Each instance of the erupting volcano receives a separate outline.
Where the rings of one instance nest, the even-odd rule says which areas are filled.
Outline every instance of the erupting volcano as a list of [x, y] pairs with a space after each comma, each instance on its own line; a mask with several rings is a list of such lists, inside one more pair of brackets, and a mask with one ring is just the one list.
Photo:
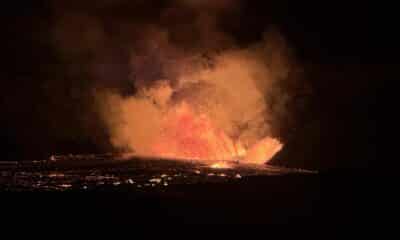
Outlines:
[[155, 142], [152, 151], [153, 155], [167, 158], [200, 160], [204, 161], [227, 160], [238, 160], [245, 157], [246, 162], [257, 163], [262, 163], [268, 161], [276, 152], [280, 150], [282, 146], [280, 142], [271, 138], [264, 139], [254, 146], [250, 148], [250, 154], [246, 156], [247, 150], [239, 140], [236, 141], [227, 135], [224, 131], [213, 126], [209, 118], [204, 114], [196, 115], [187, 103], [184, 102], [173, 109], [164, 117], [163, 122], [162, 132]]
[[185, 52], [178, 47], [169, 45], [166, 39], [151, 35], [151, 40], [158, 43], [140, 55], [136, 53], [132, 55], [131, 63], [132, 79], [135, 89], [134, 93], [128, 96], [107, 89], [99, 94], [103, 118], [110, 133], [110, 141], [115, 147], [139, 156], [162, 158], [194, 160], [212, 163], [219, 161], [230, 161], [260, 164], [269, 161], [283, 146], [274, 130], [286, 111], [285, 104], [289, 96], [280, 85], [287, 77], [289, 72], [289, 64], [286, 48], [280, 39], [271, 38], [265, 43], [247, 49], [228, 49], [222, 52], [208, 55]]

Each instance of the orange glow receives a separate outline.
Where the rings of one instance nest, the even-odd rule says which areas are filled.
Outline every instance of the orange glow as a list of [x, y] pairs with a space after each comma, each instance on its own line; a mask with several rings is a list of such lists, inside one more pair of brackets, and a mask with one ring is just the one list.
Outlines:
[[[166, 79], [159, 79], [148, 85], [138, 85], [135, 95], [127, 97], [120, 96], [118, 93], [108, 92], [99, 95], [103, 116], [109, 131], [111, 144], [117, 148], [127, 150], [138, 156], [153, 158], [165, 158], [202, 161], [209, 165], [223, 161], [233, 161], [256, 164], [261, 164], [269, 161], [283, 146], [279, 140], [272, 137], [274, 128], [273, 123], [286, 111], [284, 107], [287, 96], [283, 95], [273, 105], [273, 110], [267, 103], [267, 95], [276, 96], [282, 93], [274, 87], [279, 79], [283, 79], [287, 72], [285, 57], [277, 53], [264, 56], [254, 49], [235, 49], [226, 51], [213, 57], [211, 64], [201, 57], [185, 58], [173, 65], [165, 64]], [[177, 73], [169, 76], [169, 70]], [[160, 61], [170, 62], [161, 57]], [[266, 52], [269, 48], [263, 48]]]
[[274, 155], [282, 149], [283, 145], [283, 144], [276, 139], [275, 139], [268, 137], [263, 139], [257, 143], [249, 149], [246, 156], [245, 157], [245, 162], [258, 164], [266, 162], [271, 159]]
[[[230, 160], [235, 160], [244, 159], [245, 162], [259, 164], [266, 162], [272, 158], [282, 148], [282, 144], [278, 140], [268, 137], [263, 139], [247, 150], [239, 141], [235, 141], [230, 137], [221, 129], [216, 128], [205, 114], [196, 115], [195, 113], [187, 103], [184, 102], [171, 110], [163, 119], [162, 132], [155, 141], [152, 150], [152, 155], [166, 158], [185, 159], [207, 161]], [[212, 168], [227, 168], [231, 167], [226, 163], [218, 162], [211, 165]]]
[[227, 169], [232, 168], [232, 166], [225, 162], [218, 162], [213, 164], [212, 165], [211, 163], [210, 168], [219, 169]]
[[196, 115], [189, 105], [184, 102], [183, 103], [174, 108], [164, 117], [160, 136], [156, 140], [152, 150], [154, 155], [167, 158], [214, 160], [227, 160], [238, 156], [234, 143], [221, 129], [216, 129], [212, 124], [208, 117], [204, 114]]

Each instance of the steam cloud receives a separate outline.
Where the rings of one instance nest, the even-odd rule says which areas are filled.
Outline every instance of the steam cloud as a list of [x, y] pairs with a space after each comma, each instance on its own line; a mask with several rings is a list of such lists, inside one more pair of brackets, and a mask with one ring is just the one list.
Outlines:
[[[282, 88], [294, 64], [288, 47], [282, 36], [276, 31], [267, 32], [262, 41], [251, 46], [239, 47], [231, 36], [218, 28], [218, 17], [223, 13], [229, 11], [239, 11], [241, 2], [232, 0], [214, 1], [181, 0], [159, 10], [157, 19], [120, 23], [118, 32], [124, 34], [120, 39], [108, 36], [106, 32], [107, 24], [99, 18], [91, 15], [79, 13], [61, 18], [55, 33], [56, 40], [65, 55], [78, 54], [91, 56], [89, 70], [95, 80], [93, 85], [97, 102], [102, 118], [109, 131], [110, 141], [116, 148], [134, 152], [141, 155], [154, 155], [154, 146], [163, 136], [173, 114], [180, 111], [189, 111], [200, 118], [204, 115], [212, 127], [222, 131], [231, 142], [242, 144], [247, 149], [266, 140], [274, 149], [269, 151], [274, 154], [282, 146], [274, 139], [277, 126], [286, 113], [285, 105], [290, 95]], [[86, 31], [84, 36], [79, 35], [77, 40], [71, 32], [79, 22]], [[124, 85], [124, 93], [118, 88], [109, 87], [119, 80], [131, 83]], [[114, 42], [118, 42], [121, 46], [113, 49]], [[105, 67], [104, 61], [113, 63]], [[266, 161], [270, 156], [264, 156]], [[119, 66], [116, 62], [123, 62]]]

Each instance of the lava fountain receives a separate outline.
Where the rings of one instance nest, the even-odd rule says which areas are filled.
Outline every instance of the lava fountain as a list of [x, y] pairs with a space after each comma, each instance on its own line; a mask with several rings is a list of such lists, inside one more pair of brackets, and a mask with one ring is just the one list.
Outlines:
[[[130, 152], [134, 155], [152, 158], [163, 158], [201, 161], [211, 164], [226, 161], [232, 161], [256, 164], [266, 163], [278, 152], [282, 149], [283, 143], [273, 135], [276, 111], [280, 117], [285, 110], [285, 94], [282, 89], [276, 90], [277, 82], [285, 78], [288, 72], [285, 60], [285, 56], [279, 53], [268, 54], [271, 48], [264, 47], [260, 49], [229, 50], [214, 56], [210, 59], [201, 57], [177, 58], [172, 65], [160, 55], [159, 61], [163, 63], [162, 69], [154, 69], [163, 73], [163, 78], [144, 84], [137, 84], [135, 94], [127, 97], [111, 91], [101, 94], [101, 107], [104, 119], [110, 131], [110, 142], [117, 148]], [[272, 109], [268, 101], [271, 96], [275, 96]], [[133, 61], [135, 65], [139, 58]], [[136, 75], [141, 71], [135, 70]], [[149, 67], [149, 71], [155, 71]]]
[[[216, 128], [206, 114], [196, 114], [187, 103], [183, 102], [169, 111], [163, 119], [161, 134], [156, 139], [153, 146], [151, 155], [165, 158], [197, 160], [202, 161], [211, 161], [211, 162], [224, 160], [228, 161], [233, 160], [240, 161], [241, 158], [247, 163], [262, 163], [266, 162], [270, 159], [282, 148], [282, 144], [277, 139], [266, 137], [248, 149], [244, 148], [240, 141], [231, 138], [221, 129]], [[213, 165], [217, 168], [222, 167], [223, 163], [217, 163]]]

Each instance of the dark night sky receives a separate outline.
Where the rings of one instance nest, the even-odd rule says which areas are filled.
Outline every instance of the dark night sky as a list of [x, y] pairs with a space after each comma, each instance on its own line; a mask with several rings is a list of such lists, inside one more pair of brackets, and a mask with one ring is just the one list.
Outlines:
[[[395, 78], [395, 70], [398, 65], [399, 39], [396, 35], [394, 8], [389, 6], [374, 6], [370, 4], [345, 1], [335, 1], [328, 3], [321, 1], [258, 1], [245, 1], [238, 12], [227, 14], [221, 21], [222, 28], [233, 36], [238, 43], [244, 45], [260, 40], [264, 31], [271, 25], [277, 26], [290, 43], [305, 69], [306, 77], [312, 84], [314, 91], [309, 109], [309, 115], [298, 131], [286, 153], [291, 159], [298, 154], [303, 156], [295, 160], [281, 160], [290, 165], [324, 168], [339, 167], [365, 167], [372, 164], [376, 157], [376, 122], [374, 115], [376, 104], [376, 94], [378, 87], [384, 79]], [[81, 59], [72, 59], [74, 72], [66, 69], [71, 68], [71, 63], [60, 57], [52, 41], [52, 36], [56, 19], [54, 9], [60, 1], [39, 1], [15, 1], [2, 5], [3, 42], [2, 58], [5, 63], [2, 79], [2, 93], [0, 97], [1, 116], [0, 121], [1, 144], [4, 148], [4, 160], [43, 157], [55, 152], [63, 153], [76, 152], [100, 152], [109, 150], [106, 134], [91, 107], [89, 87], [91, 81], [84, 69], [79, 69]], [[134, 1], [114, 1], [113, 11], [106, 16], [113, 26], [118, 26], [118, 21], [140, 21], [153, 18], [164, 6], [168, 5], [167, 1], [154, 1], [135, 5]], [[85, 5], [77, 8], [96, 12], [101, 5], [111, 1], [85, 1]], [[123, 59], [123, 52], [111, 51], [110, 56], [117, 55], [115, 63]]]

